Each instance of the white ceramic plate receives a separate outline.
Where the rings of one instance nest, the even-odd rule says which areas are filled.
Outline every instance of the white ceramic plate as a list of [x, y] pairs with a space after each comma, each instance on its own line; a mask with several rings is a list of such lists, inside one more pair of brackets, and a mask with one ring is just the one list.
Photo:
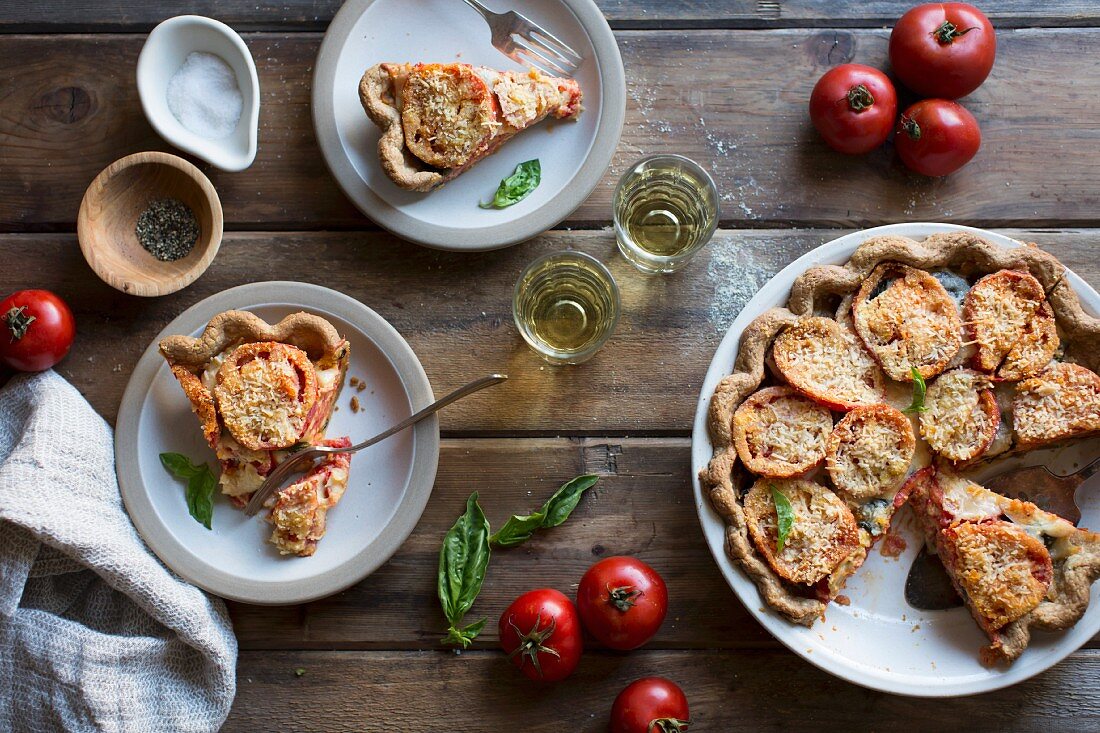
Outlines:
[[[250, 310], [271, 324], [293, 312], [307, 311], [327, 318], [351, 344], [348, 380], [355, 375], [369, 386], [359, 393], [346, 383], [326, 436], [350, 435], [354, 443], [378, 433], [433, 401], [432, 390], [421, 365], [404, 339], [378, 314], [352, 298], [320, 286], [289, 282], [265, 282], [240, 286], [205, 299], [180, 315], [157, 336], [138, 362], [123, 397], [116, 428], [116, 463], [123, 500], [136, 526], [150, 548], [178, 575], [219, 596], [250, 603], [285, 604], [304, 602], [340, 591], [370, 574], [393, 554], [412, 530], [421, 515], [433, 486], [439, 454], [438, 420], [434, 417], [354, 455], [346, 495], [328, 514], [327, 531], [312, 557], [281, 556], [268, 541], [271, 526], [260, 516], [249, 518], [219, 495], [216, 499], [211, 531], [188, 515], [182, 483], [170, 476], [160, 464], [159, 453], [176, 452], [217, 467], [215, 456], [203, 439], [191, 406], [156, 348], [161, 337], [176, 334], [199, 335], [214, 314], [233, 309]], [[349, 408], [350, 395], [357, 395], [363, 409], [356, 414]]]
[[[921, 611], [906, 604], [903, 587], [909, 568], [923, 542], [906, 507], [898, 516], [897, 526], [908, 547], [900, 559], [884, 558], [876, 547], [845, 590], [851, 606], [829, 605], [825, 620], [810, 628], [794, 625], [768, 610], [756, 587], [726, 555], [724, 544], [725, 523], [702, 494], [697, 475], [713, 455], [706, 422], [710, 398], [718, 382], [731, 372], [742, 332], [752, 320], [769, 308], [786, 305], [794, 279], [813, 265], [844, 264], [863, 240], [880, 234], [898, 234], [920, 239], [939, 231], [970, 230], [1006, 247], [1018, 247], [1021, 243], [991, 232], [949, 225], [913, 223], [884, 226], [847, 235], [819, 247], [794, 261], [764, 285], [740, 313], [720, 344], [703, 383], [693, 429], [692, 462], [695, 499], [706, 540], [725, 578], [749, 611], [780, 641], [814, 665], [839, 677], [867, 687], [888, 692], [927, 697], [959, 696], [994, 690], [1028, 679], [1065, 658], [1100, 631], [1100, 605], [1097, 586], [1093, 585], [1091, 606], [1075, 627], [1063, 633], [1034, 632], [1030, 647], [1008, 669], [987, 669], [978, 662], [978, 651], [988, 641], [963, 607], [942, 611]], [[1059, 450], [1035, 451], [1027, 456], [1027, 464], [1048, 462], [1056, 472], [1065, 473], [1100, 454], [1100, 441], [1094, 440]], [[1078, 491], [1077, 500], [1082, 512], [1081, 526], [1100, 528], [1100, 494], [1094, 480]], [[1087, 310], [1100, 313], [1100, 295], [1072, 271], [1067, 277]], [[994, 467], [994, 474], [1008, 468], [1008, 463]]]
[[[577, 121], [546, 121], [517, 135], [497, 152], [442, 188], [427, 194], [401, 190], [382, 173], [377, 154], [379, 131], [368, 119], [358, 97], [358, 82], [367, 68], [381, 62], [461, 62], [503, 69], [524, 69], [491, 46], [489, 28], [479, 14], [460, 0], [348, 0], [334, 18], [319, 51], [313, 83], [313, 122], [323, 155], [338, 184], [363, 213], [399, 236], [434, 248], [476, 251], [506, 247], [542, 233], [569, 215], [592, 192], [606, 170], [617, 147], [625, 115], [625, 74], [615, 39], [600, 10], [592, 0], [534, 0], [511, 6], [501, 0], [489, 2], [492, 10], [518, 9], [586, 57], [575, 76], [584, 94], [584, 110]], [[542, 163], [542, 181], [538, 188], [522, 202], [501, 210], [480, 210], [478, 202], [490, 199], [499, 184], [519, 163], [536, 158]]]

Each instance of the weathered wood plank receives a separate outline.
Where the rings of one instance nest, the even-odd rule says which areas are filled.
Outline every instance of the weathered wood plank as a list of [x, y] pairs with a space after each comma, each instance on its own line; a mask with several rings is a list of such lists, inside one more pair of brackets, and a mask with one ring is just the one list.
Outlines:
[[[723, 230], [684, 272], [668, 277], [643, 277], [617, 254], [611, 231], [553, 231], [523, 246], [494, 253], [464, 255], [427, 250], [378, 232], [279, 233], [229, 233], [209, 271], [187, 290], [150, 300], [123, 295], [100, 282], [86, 265], [72, 234], [0, 235], [5, 266], [0, 269], [0, 293], [31, 286], [56, 290], [74, 306], [79, 328], [74, 350], [58, 369], [86, 395], [99, 412], [112, 421], [133, 365], [158, 331], [189, 305], [229, 287], [264, 280], [303, 280], [333, 287], [373, 307], [406, 337], [422, 361], [438, 395], [488, 371], [507, 371], [511, 382], [473, 400], [457, 404], [440, 415], [446, 434], [610, 434], [687, 435], [701, 382], [720, 339], [741, 308], [764, 282], [797, 256], [842, 233], [834, 230]], [[523, 344], [511, 319], [511, 289], [522, 266], [537, 255], [567, 247], [581, 248], [609, 264], [622, 290], [623, 314], [617, 333], [592, 362], [573, 368], [547, 366]], [[1014, 233], [1037, 241], [1094, 284], [1100, 284], [1100, 268], [1093, 253], [1097, 230]]]
[[1079, 652], [1047, 672], [1011, 688], [974, 697], [928, 701], [873, 692], [839, 680], [785, 651], [728, 652], [637, 651], [627, 655], [587, 653], [574, 677], [555, 685], [536, 685], [517, 674], [498, 652], [470, 652], [457, 657], [442, 653], [358, 652], [245, 652], [238, 665], [238, 697], [224, 730], [228, 733], [268, 729], [275, 720], [280, 729], [302, 731], [491, 731], [606, 731], [612, 701], [624, 686], [638, 677], [662, 675], [680, 683], [689, 700], [693, 731], [886, 731], [890, 730], [977, 731], [1092, 730], [1100, 727], [1100, 709], [1094, 703], [1094, 681], [1100, 665], [1100, 651]]
[[[127, 0], [112, 4], [110, 11], [92, 0], [68, 0], [43, 13], [43, 4], [34, 0], [13, 0], [0, 6], [0, 27], [7, 32], [146, 31], [165, 18], [184, 13], [210, 15], [242, 31], [322, 31], [342, 4], [342, 0], [285, 0], [279, 3], [258, 5], [244, 0], [167, 0], [155, 3]], [[821, 26], [840, 27], [875, 27], [891, 24], [914, 3], [909, 0], [835, 0], [826, 4], [812, 0], [596, 0], [613, 28], [763, 28]], [[1095, 4], [1082, 0], [1062, 0], [1042, 4], [1024, 0], [996, 0], [982, 3], [982, 9], [998, 27], [1083, 26], [1096, 25], [1100, 17]]]
[[[1095, 226], [1100, 198], [1099, 131], [1092, 121], [1100, 116], [1100, 76], [1080, 73], [1080, 61], [1100, 50], [1100, 29], [1002, 31], [997, 65], [990, 80], [965, 102], [983, 124], [984, 146], [973, 162], [954, 176], [933, 181], [910, 174], [894, 159], [889, 146], [861, 158], [842, 157], [818, 142], [805, 111], [810, 89], [824, 68], [850, 59], [879, 66], [886, 60], [885, 30], [802, 30], [774, 31], [624, 31], [617, 33], [628, 73], [628, 118], [621, 145], [610, 170], [592, 196], [569, 219], [578, 226], [607, 224], [615, 179], [642, 152], [679, 152], [699, 160], [714, 173], [722, 195], [722, 220], [726, 226], [863, 226], [897, 220], [949, 220], [993, 226]], [[0, 96], [4, 110], [0, 125], [0, 230], [71, 230], [85, 185], [106, 165], [125, 154], [150, 148], [167, 149], [143, 119], [131, 75], [143, 38], [135, 35], [64, 36], [0, 36]], [[248, 34], [247, 39], [257, 60], [263, 92], [259, 158], [246, 173], [210, 173], [223, 199], [229, 229], [306, 229], [371, 227], [336, 188], [316, 148], [310, 120], [310, 78], [320, 34]]]
[[395, 556], [370, 578], [341, 594], [299, 607], [270, 608], [231, 604], [236, 632], [244, 648], [333, 648], [403, 649], [436, 648], [446, 627], [436, 596], [436, 572], [440, 539], [462, 511], [468, 494], [478, 489], [482, 507], [495, 528], [511, 514], [533, 511], [562, 482], [583, 472], [596, 472], [603, 477], [565, 524], [537, 536], [519, 549], [494, 552], [481, 595], [468, 618], [490, 618], [477, 644], [484, 647], [496, 644], [496, 619], [510, 601], [523, 590], [552, 586], [572, 597], [583, 572], [600, 557], [629, 553], [650, 562], [666, 579], [671, 600], [668, 618], [653, 646], [664, 648], [752, 647], [777, 644], [751, 617], [728, 588], [703, 542], [691, 490], [689, 439], [461, 439], [444, 441], [436, 487], [418, 527]]

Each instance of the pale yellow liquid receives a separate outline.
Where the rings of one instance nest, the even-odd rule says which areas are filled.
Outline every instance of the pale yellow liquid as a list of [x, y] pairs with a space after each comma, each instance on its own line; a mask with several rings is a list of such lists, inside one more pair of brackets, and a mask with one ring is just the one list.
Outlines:
[[616, 315], [613, 289], [602, 270], [584, 260], [569, 259], [558, 262], [548, 262], [528, 274], [522, 282], [516, 303], [516, 314], [521, 326], [537, 343], [537, 348], [552, 356], [563, 356], [583, 352], [597, 343], [613, 328]]

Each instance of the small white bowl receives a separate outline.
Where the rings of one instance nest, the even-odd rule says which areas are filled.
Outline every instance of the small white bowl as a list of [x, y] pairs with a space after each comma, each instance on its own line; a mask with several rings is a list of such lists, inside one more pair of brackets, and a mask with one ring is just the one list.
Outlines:
[[[256, 158], [260, 94], [258, 78], [252, 55], [239, 35], [224, 23], [203, 16], [183, 15], [165, 20], [151, 31], [140, 53], [137, 65], [137, 85], [144, 113], [151, 125], [166, 141], [180, 149], [196, 156], [225, 171], [236, 172], [248, 168]], [[226, 138], [214, 140], [197, 135], [183, 126], [168, 107], [167, 90], [169, 81], [191, 52], [208, 52], [219, 56], [234, 70], [243, 99], [242, 114], [234, 132]]]

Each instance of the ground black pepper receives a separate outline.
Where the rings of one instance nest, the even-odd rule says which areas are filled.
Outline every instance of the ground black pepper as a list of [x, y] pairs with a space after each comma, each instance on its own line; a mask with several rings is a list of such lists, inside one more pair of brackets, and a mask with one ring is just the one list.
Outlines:
[[174, 198], [153, 200], [138, 218], [135, 230], [139, 243], [157, 259], [163, 261], [174, 261], [186, 256], [193, 248], [199, 236], [199, 225], [192, 210], [184, 203]]

